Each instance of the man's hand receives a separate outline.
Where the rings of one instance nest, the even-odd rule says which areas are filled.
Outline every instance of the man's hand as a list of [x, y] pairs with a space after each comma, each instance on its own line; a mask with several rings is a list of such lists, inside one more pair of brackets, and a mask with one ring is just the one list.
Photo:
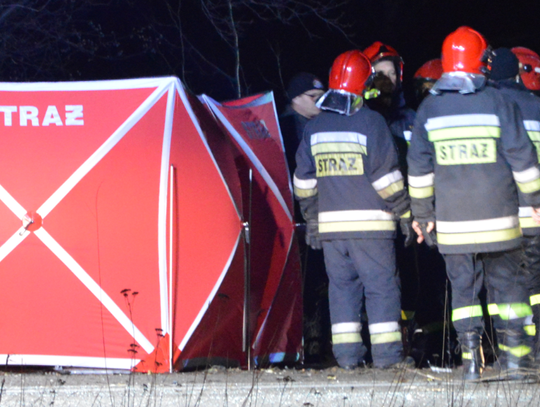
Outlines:
[[[416, 232], [418, 236], [417, 241], [419, 244], [423, 242], [426, 238], [423, 234], [423, 232], [419, 222], [415, 221], [413, 221], [412, 226], [415, 232]], [[431, 236], [434, 229], [435, 223], [433, 222], [428, 222], [426, 228], [425, 226], [425, 230], [430, 236], [426, 237], [431, 241], [432, 245], [429, 244], [430, 242], [425, 241], [427, 242], [430, 247], [436, 242], [433, 242], [432, 236]]]

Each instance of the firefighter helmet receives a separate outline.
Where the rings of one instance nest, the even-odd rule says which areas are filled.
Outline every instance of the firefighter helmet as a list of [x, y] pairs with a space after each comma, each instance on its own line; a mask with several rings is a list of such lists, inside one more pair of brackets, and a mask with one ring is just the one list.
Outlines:
[[414, 76], [414, 88], [416, 97], [418, 102], [421, 102], [427, 95], [437, 80], [441, 77], [443, 72], [441, 60], [439, 59], [433, 59], [423, 64], [416, 72]]
[[361, 108], [364, 93], [373, 75], [373, 70], [369, 60], [360, 50], [352, 50], [341, 54], [335, 59], [330, 72], [329, 83], [329, 90], [317, 101], [317, 106], [324, 110], [328, 110], [348, 115], [351, 115]]
[[520, 76], [523, 83], [527, 89], [534, 91], [540, 90], [540, 56], [536, 52], [524, 47], [515, 47], [510, 50], [518, 57], [520, 69]]
[[421, 66], [416, 72], [414, 76], [415, 79], [420, 79], [436, 81], [440, 78], [443, 72], [441, 59], [433, 59], [428, 61]]
[[401, 83], [403, 79], [403, 60], [399, 54], [396, 49], [383, 43], [377, 40], [363, 51], [365, 55], [369, 58], [372, 64], [375, 64], [380, 61], [385, 60], [389, 60], [393, 62], [395, 66], [397, 71], [397, 75]]
[[447, 36], [443, 43], [442, 50], [442, 65], [444, 73], [455, 72], [459, 72], [485, 75], [488, 71], [487, 63], [488, 49], [488, 44], [482, 35], [476, 31], [466, 26], [462, 26]]
[[352, 50], [339, 55], [335, 60], [330, 71], [329, 88], [348, 92], [357, 95], [362, 95], [366, 85], [366, 81], [372, 76], [372, 67], [368, 58], [361, 52], [357, 50]]

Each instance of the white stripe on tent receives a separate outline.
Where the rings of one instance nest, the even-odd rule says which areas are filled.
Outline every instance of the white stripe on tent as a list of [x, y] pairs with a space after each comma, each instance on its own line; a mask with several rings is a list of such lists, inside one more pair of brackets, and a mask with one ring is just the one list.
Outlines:
[[197, 316], [186, 333], [179, 345], [178, 348], [182, 351], [200, 322], [200, 321], [206, 312], [210, 304], [214, 298], [223, 280], [227, 273], [237, 251], [238, 246], [242, 235], [242, 231], [240, 231], [236, 242], [230, 255], [228, 260], [223, 269], [217, 281], [207, 299], [201, 308]]
[[[22, 225], [21, 228], [14, 233], [5, 243], [0, 246], [0, 262], [13, 250], [28, 236], [29, 232], [28, 233]], [[18, 217], [22, 220], [22, 219], [27, 212], [0, 184], [0, 200]]]
[[63, 366], [84, 367], [114, 369], [130, 369], [141, 361], [138, 359], [95, 357], [68, 356], [50, 355], [32, 355], [10, 354], [0, 354], [0, 359], [3, 365], [22, 365], [45, 366]]
[[14, 233], [0, 248], [0, 262], [24, 240], [30, 233], [22, 227]]
[[270, 176], [267, 171], [253, 151], [236, 130], [219, 110], [216, 106], [220, 104], [206, 95], [202, 95], [203, 98], [214, 113], [217, 116], [233, 137], [240, 145], [243, 150], [252, 162], [272, 191], [289, 219], [292, 223], [293, 219], [288, 207], [285, 202], [282, 195], [274, 181]]
[[0, 186], [0, 199], [18, 218], [22, 220], [22, 219], [27, 212], [8, 192], [1, 184]]
[[166, 86], [160, 86], [135, 110], [125, 122], [120, 125], [116, 131], [106, 140], [104, 144], [97, 149], [95, 153], [86, 160], [51, 196], [37, 211], [41, 216], [44, 219], [54, 208], [77, 184], [83, 177], [97, 165], [100, 161], [151, 108], [167, 90]]
[[45, 91], [90, 91], [113, 90], [139, 89], [144, 88], [151, 88], [158, 87], [164, 84], [166, 88], [170, 83], [179, 80], [175, 77], [165, 77], [161, 78], [148, 78], [132, 79], [112, 80], [61, 82], [38, 82], [28, 83], [0, 82], [0, 91], [34, 92]]
[[172, 132], [175, 104], [175, 81], [168, 87], [167, 104], [162, 149], [160, 179], [159, 188], [158, 221], [158, 249], [159, 269], [161, 329], [166, 333], [169, 333], [169, 318], [168, 293], [167, 271], [168, 267], [167, 260], [167, 218], [169, 171], [169, 166]]
[[149, 354], [153, 351], [154, 347], [135, 325], [108, 295], [69, 254], [66, 250], [62, 248], [46, 230], [42, 227], [33, 233], [57, 256], [105, 307], [118, 321], [131, 336], [142, 346], [145, 351]]

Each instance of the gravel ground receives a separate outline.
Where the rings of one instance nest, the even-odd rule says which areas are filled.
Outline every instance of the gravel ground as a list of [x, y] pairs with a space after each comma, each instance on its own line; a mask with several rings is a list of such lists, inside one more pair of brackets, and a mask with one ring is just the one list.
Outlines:
[[439, 373], [426, 369], [395, 370], [359, 369], [351, 372], [335, 368], [323, 370], [304, 370], [270, 369], [254, 371], [246, 371], [213, 367], [204, 371], [158, 375], [136, 374], [96, 374], [90, 371], [74, 371], [70, 374], [55, 372], [1, 372], [0, 406], [135, 406], [259, 406], [481, 406], [540, 406], [540, 385], [534, 380], [508, 381], [498, 380], [464, 383], [459, 371]]

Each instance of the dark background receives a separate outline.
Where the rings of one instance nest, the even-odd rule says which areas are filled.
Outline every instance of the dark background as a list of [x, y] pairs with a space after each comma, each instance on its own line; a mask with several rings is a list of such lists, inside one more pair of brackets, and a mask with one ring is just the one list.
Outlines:
[[[174, 75], [179, 77], [190, 91], [197, 94], [205, 93], [220, 101], [231, 99], [267, 90], [274, 90], [279, 109], [286, 103], [284, 90], [290, 78], [299, 71], [310, 71], [320, 76], [324, 81], [334, 58], [340, 53], [353, 48], [363, 49], [378, 39], [396, 48], [405, 61], [404, 80], [407, 99], [411, 99], [411, 79], [417, 69], [427, 60], [439, 57], [442, 40], [460, 25], [468, 25], [482, 33], [493, 47], [524, 46], [540, 52], [540, 2], [536, 0], [498, 2], [483, 0], [344, 0], [340, 1], [284, 0], [128, 0], [94, 1], [90, 0], [6, 1], [0, 0], [0, 67], [3, 81], [53, 81], [110, 79]], [[236, 75], [237, 57], [239, 61], [239, 82]]]

